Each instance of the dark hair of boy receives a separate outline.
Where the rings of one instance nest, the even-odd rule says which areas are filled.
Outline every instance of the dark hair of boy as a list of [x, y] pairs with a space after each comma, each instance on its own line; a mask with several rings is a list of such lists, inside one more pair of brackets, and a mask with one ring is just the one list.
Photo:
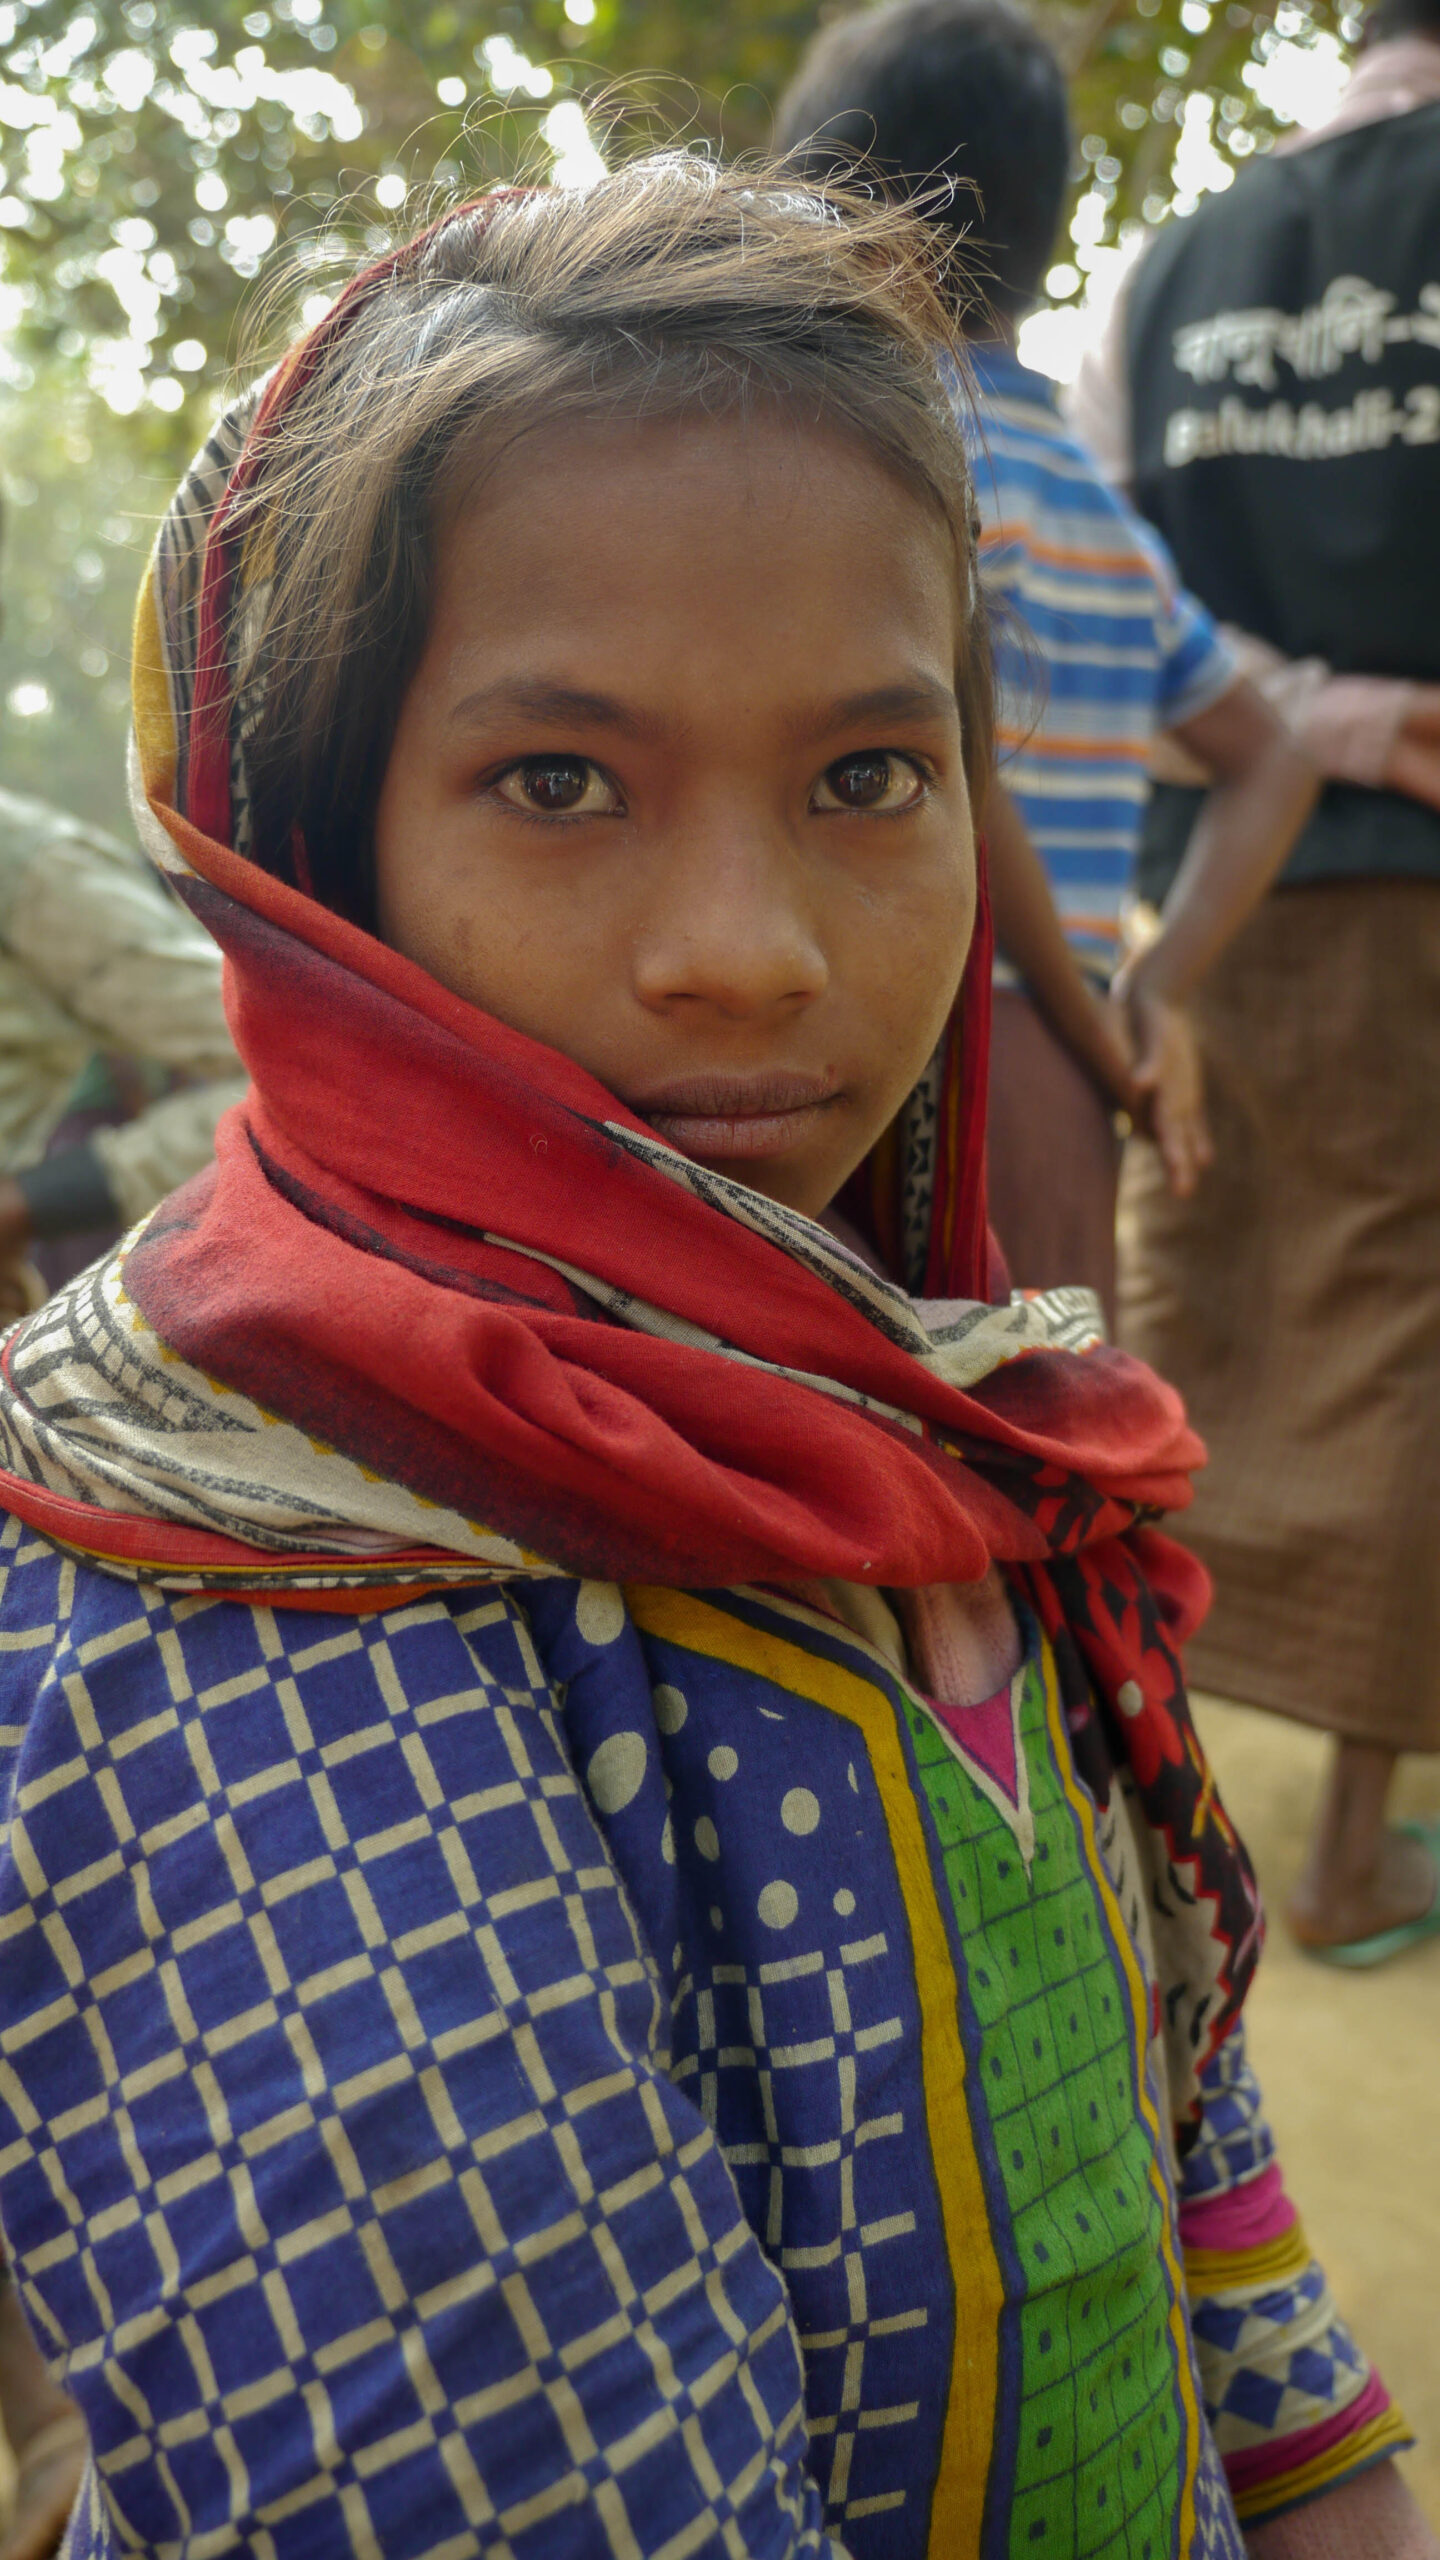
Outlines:
[[[981, 251], [977, 276], [994, 311], [1013, 321], [1037, 298], [1052, 251], [1069, 177], [1071, 143], [1063, 75], [1051, 48], [1021, 9], [1005, 0], [894, 0], [830, 24], [815, 40], [777, 108], [775, 146], [819, 158], [863, 159], [906, 193], [926, 193], [925, 212], [969, 236]], [[949, 196], [935, 190], [936, 179], [955, 181]]]
[[1440, 42], [1440, 0], [1377, 0], [1365, 19], [1363, 42], [1367, 49], [1403, 36], [1421, 36]]

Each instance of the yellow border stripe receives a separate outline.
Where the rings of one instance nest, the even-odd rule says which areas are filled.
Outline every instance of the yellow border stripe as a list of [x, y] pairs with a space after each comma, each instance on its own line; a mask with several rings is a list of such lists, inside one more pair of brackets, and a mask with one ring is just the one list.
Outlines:
[[999, 2318], [1005, 2298], [965, 2096], [966, 2065], [958, 2024], [958, 1988], [920, 1813], [893, 1708], [878, 1684], [681, 1591], [637, 1586], [624, 1595], [636, 1625], [659, 1639], [766, 1679], [780, 1690], [829, 1709], [860, 1729], [877, 1783], [912, 1938], [922, 2025], [922, 2072], [932, 2164], [940, 2196], [954, 2293], [955, 2335], [950, 2391], [930, 2527], [930, 2549], [948, 2560], [976, 2560], [996, 2426]]
[[1298, 2221], [1276, 2239], [1237, 2251], [1186, 2249], [1184, 2256], [1186, 2282], [1191, 2294], [1211, 2295], [1237, 2289], [1269, 2286], [1306, 2272], [1314, 2257], [1302, 2225]]
[[1171, 2282], [1172, 2298], [1169, 2322], [1177, 2384], [1189, 2431], [1179, 2522], [1178, 2550], [1188, 2553], [1195, 2534], [1195, 2488], [1202, 2442], [1202, 2424], [1189, 2341], [1185, 2286], [1172, 2219], [1169, 2190], [1162, 2166], [1164, 2142], [1158, 2115], [1146, 2082], [1146, 2062], [1150, 2038], [1149, 2000], [1143, 1974], [1104, 1862], [1093, 1800], [1079, 1788], [1060, 1702], [1053, 1655], [1047, 1643], [1043, 1651], [1044, 1692], [1053, 1750], [1067, 1797], [1091, 1846], [1090, 1862], [1097, 1892], [1106, 1912], [1132, 2002], [1137, 2070], [1136, 2093], [1141, 2117], [1151, 2131], [1155, 2149], [1149, 2179], [1161, 2210], [1161, 2259]]
[[176, 738], [156, 585], [158, 570], [157, 556], [152, 556], [137, 596], [133, 636], [132, 677], [132, 706], [136, 743], [144, 785], [148, 793], [168, 798], [173, 791], [176, 766]]
[[1415, 2439], [1401, 2412], [1392, 2407], [1297, 2470], [1279, 2473], [1252, 2488], [1235, 2493], [1236, 2512], [1244, 2523], [1276, 2513], [1333, 2485], [1352, 2472], [1370, 2466], [1384, 2456], [1413, 2446]]

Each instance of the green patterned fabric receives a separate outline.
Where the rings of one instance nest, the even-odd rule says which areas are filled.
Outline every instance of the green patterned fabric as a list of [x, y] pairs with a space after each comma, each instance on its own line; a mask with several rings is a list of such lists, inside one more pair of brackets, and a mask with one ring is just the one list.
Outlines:
[[[1092, 1819], [1065, 1792], [1039, 1664], [1033, 1657], [1017, 1679], [1016, 1748], [1024, 1755], [1034, 1847], [1027, 1867], [1021, 1826], [967, 1776], [937, 1724], [912, 1705], [909, 1726], [966, 1960], [972, 2070], [978, 2067], [992, 2176], [1000, 2183], [1023, 2286], [1016, 2324], [1023, 2414], [1009, 2548], [1013, 2560], [1032, 2560], [1049, 2546], [1121, 2560], [1157, 2560], [1167, 2548], [1180, 2427], [1163, 2250], [1166, 2207], [1154, 2179], [1154, 2150], [1136, 2106], [1137, 2039], [1111, 1934]], [[1149, 2188], [1150, 2209], [1136, 2237], [1135, 2196]]]

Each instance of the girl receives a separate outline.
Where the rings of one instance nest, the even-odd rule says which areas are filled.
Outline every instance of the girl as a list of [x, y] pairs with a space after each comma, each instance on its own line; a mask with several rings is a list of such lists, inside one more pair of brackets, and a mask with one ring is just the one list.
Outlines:
[[990, 708], [964, 453], [936, 360], [957, 361], [923, 230], [896, 213], [662, 156], [579, 194], [497, 194], [370, 270], [202, 455], [166, 524], [137, 626], [136, 725], [142, 814], [156, 855], [227, 952], [234, 1029], [254, 1084], [204, 1176], [6, 1346], [3, 1640], [10, 1832], [1, 1878], [0, 2208], [23, 2299], [93, 2439], [72, 2552], [454, 2555], [1224, 2555], [1264, 2553], [1435, 2554], [1387, 2459], [1406, 2431], [1339, 2321], [1281, 2186], [1238, 2024], [1259, 1935], [1251, 1876], [1203, 1768], [1174, 1651], [1199, 1604], [1193, 1576], [1150, 1525], [1200, 1454], [1168, 1389], [1094, 1342], [1077, 1301], [985, 1303], [986, 903], [968, 812], [987, 781]]

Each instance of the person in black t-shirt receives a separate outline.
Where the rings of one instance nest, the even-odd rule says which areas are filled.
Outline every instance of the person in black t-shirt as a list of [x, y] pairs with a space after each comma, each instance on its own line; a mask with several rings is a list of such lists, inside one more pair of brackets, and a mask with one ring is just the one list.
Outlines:
[[[1187, 220], [1170, 223], [1135, 269], [1075, 390], [1075, 423], [1170, 543], [1185, 576], [1310, 749], [1328, 784], [1280, 882], [1196, 997], [1217, 1166], [1192, 1201], [1173, 1201], [1143, 1147], [1132, 1148], [1126, 1176], [1121, 1336], [1180, 1383], [1212, 1454], [1186, 1533], [1215, 1571], [1216, 1608], [1191, 1652], [1197, 1680], [1332, 1732], [1331, 1773], [1291, 1923], [1314, 1952], [1353, 1966], [1378, 1962], [1440, 1928], [1439, 1827], [1385, 1822], [1398, 1756], [1440, 1750], [1440, 1165], [1434, 1118], [1440, 1086], [1440, 245], [1440, 0], [1378, 0], [1359, 66], [1331, 123], [1285, 142]], [[1155, 793], [1141, 876], [1160, 898], [1185, 847], [1200, 793], [1172, 784]]]

